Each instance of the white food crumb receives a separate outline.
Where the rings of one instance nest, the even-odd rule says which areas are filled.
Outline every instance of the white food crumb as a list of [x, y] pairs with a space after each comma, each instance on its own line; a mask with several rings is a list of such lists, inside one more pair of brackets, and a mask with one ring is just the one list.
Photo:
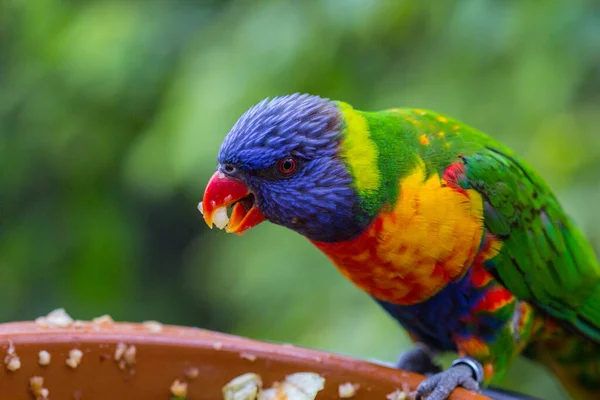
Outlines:
[[220, 229], [224, 229], [227, 225], [229, 221], [229, 218], [227, 214], [227, 208], [225, 207], [219, 207], [214, 211], [213, 218], [213, 223]]
[[185, 382], [180, 382], [179, 380], [175, 380], [172, 384], [170, 388], [170, 390], [173, 396], [179, 397], [183, 397], [187, 396], [187, 383]]
[[12, 341], [9, 341], [9, 346], [7, 350], [7, 353], [4, 359], [4, 361], [6, 368], [10, 371], [14, 372], [21, 368], [21, 363], [20, 359], [16, 353], [14, 345]]
[[257, 374], [251, 373], [247, 373], [233, 379], [222, 388], [223, 396], [224, 400], [255, 400], [262, 386], [262, 380]]
[[204, 215], [202, 203], [202, 202], [201, 200], [198, 204], [198, 209], [202, 215]]
[[126, 344], [121, 342], [122, 343], [118, 343], [116, 349], [115, 348], [114, 359], [117, 361], [121, 360], [121, 359], [127, 348], [127, 346]]
[[103, 325], [112, 324], [114, 323], [114, 321], [110, 315], [106, 314], [99, 317], [94, 318], [92, 321], [92, 323], [99, 325]]
[[200, 372], [198, 368], [194, 367], [187, 367], [184, 372], [187, 379], [192, 380], [196, 379], [199, 375]]
[[81, 350], [77, 349], [73, 349], [69, 352], [69, 356], [66, 361], [66, 364], [70, 367], [74, 369], [78, 367], [81, 362], [83, 356], [83, 352]]
[[360, 385], [347, 382], [348, 383], [340, 384], [338, 388], [338, 393], [340, 398], [351, 398], [355, 396], [357, 391], [360, 387]]
[[397, 389], [397, 390], [387, 395], [386, 398], [388, 400], [403, 400], [407, 399], [407, 395], [406, 392], [399, 389]]
[[252, 362], [254, 362], [257, 358], [257, 356], [253, 354], [249, 353], [242, 352], [244, 353], [240, 353], [240, 358], [248, 360]]
[[69, 326], [73, 323], [73, 319], [69, 316], [63, 308], [59, 308], [50, 312], [47, 316], [42, 317], [38, 317], [35, 321], [36, 324], [42, 327], [52, 327], [65, 328]]
[[19, 357], [15, 355], [16, 356], [12, 356], [7, 359], [5, 359], [6, 368], [11, 371], [14, 372], [21, 368], [21, 362]]
[[278, 393], [276, 388], [269, 388], [260, 392], [258, 396], [257, 400], [278, 400]]
[[35, 396], [36, 400], [41, 400], [49, 398], [49, 390], [43, 387], [44, 385], [44, 378], [40, 376], [35, 376], [30, 378], [29, 382], [29, 386], [32, 393]]
[[221, 350], [223, 348], [223, 344], [220, 342], [214, 342], [212, 345], [213, 349], [219, 351], [217, 350]]
[[134, 345], [130, 345], [125, 352], [123, 357], [126, 364], [130, 366], [135, 364], [136, 362], [136, 354], [137, 350], [135, 346]]
[[315, 396], [305, 393], [302, 389], [292, 384], [287, 382], [277, 383], [271, 388], [264, 391], [259, 394], [258, 400], [314, 400]]
[[38, 362], [40, 365], [45, 366], [49, 365], [51, 361], [51, 356], [49, 352], [45, 350], [41, 350], [38, 354]]
[[304, 373], [297, 373], [286, 376], [285, 382], [295, 386], [298, 388], [312, 399], [316, 397], [317, 393], [324, 388], [325, 379], [319, 375], [315, 373], [306, 372]]
[[72, 325], [73, 327], [77, 329], [81, 329], [85, 327], [85, 321], [79, 320], [75, 320]]
[[143, 326], [149, 331], [153, 333], [158, 333], [162, 332], [163, 328], [163, 326], [160, 322], [154, 321], [145, 321], [144, 323], [143, 321]]

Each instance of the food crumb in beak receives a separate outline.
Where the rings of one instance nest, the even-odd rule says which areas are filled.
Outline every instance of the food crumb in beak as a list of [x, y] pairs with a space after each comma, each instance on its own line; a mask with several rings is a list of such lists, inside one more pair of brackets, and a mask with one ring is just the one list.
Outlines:
[[227, 214], [227, 208], [225, 207], [220, 207], [215, 210], [213, 218], [213, 223], [220, 229], [224, 229], [227, 225], [229, 222], [229, 218]]
[[204, 215], [203, 208], [203, 204], [201, 200], [200, 202], [199, 202], [197, 207], [201, 214]]

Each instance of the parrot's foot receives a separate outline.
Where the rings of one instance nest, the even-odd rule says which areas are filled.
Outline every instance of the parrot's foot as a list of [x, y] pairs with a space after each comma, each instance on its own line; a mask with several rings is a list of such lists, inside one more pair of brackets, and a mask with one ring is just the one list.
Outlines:
[[416, 394], [417, 399], [438, 400], [446, 400], [450, 395], [454, 389], [460, 386], [468, 390], [478, 392], [483, 379], [483, 368], [480, 363], [470, 358], [461, 358], [454, 361], [449, 369], [429, 377], [421, 382], [417, 389]]
[[433, 355], [430, 349], [425, 345], [418, 343], [414, 348], [403, 353], [398, 360], [396, 364], [396, 368], [420, 374], [434, 374], [442, 371], [442, 368], [433, 362]]

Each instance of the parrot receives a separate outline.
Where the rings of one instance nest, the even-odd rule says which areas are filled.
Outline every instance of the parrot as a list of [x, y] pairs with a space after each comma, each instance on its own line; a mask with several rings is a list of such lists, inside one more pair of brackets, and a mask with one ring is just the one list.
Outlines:
[[[341, 274], [380, 305], [410, 337], [412, 347], [400, 355], [395, 367], [426, 375], [415, 390], [417, 398], [445, 400], [458, 386], [475, 392], [499, 382], [518, 356], [533, 360], [549, 370], [573, 399], [600, 399], [600, 268], [593, 249], [541, 176], [521, 157], [496, 139], [447, 115], [420, 108], [392, 108], [375, 111], [362, 111], [345, 102], [301, 92], [264, 99], [249, 108], [226, 134], [218, 150], [216, 170], [207, 183], [199, 208], [206, 224], [240, 235], [265, 221], [291, 229], [311, 242]], [[447, 369], [440, 366], [438, 358], [443, 353], [456, 353], [456, 358]]]

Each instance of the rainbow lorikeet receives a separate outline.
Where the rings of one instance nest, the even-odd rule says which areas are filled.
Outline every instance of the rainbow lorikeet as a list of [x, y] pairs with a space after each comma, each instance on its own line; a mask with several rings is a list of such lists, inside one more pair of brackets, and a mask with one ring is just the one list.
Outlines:
[[[289, 228], [306, 237], [326, 255], [345, 277], [371, 296], [408, 331], [417, 346], [400, 357], [398, 367], [421, 373], [431, 373], [416, 390], [421, 397], [438, 400], [447, 398], [457, 385], [473, 390], [500, 379], [516, 356], [523, 355], [549, 367], [575, 399], [600, 399], [600, 268], [591, 248], [540, 176], [513, 151], [481, 132], [447, 116], [420, 109], [392, 109], [376, 112], [358, 111], [346, 103], [308, 95], [296, 94], [265, 100], [247, 110], [224, 139], [218, 155], [218, 169], [208, 183], [200, 208], [209, 227], [214, 223], [232, 233], [241, 233], [266, 220]], [[435, 354], [448, 351], [457, 351], [460, 358], [443, 372], [434, 361]]]

